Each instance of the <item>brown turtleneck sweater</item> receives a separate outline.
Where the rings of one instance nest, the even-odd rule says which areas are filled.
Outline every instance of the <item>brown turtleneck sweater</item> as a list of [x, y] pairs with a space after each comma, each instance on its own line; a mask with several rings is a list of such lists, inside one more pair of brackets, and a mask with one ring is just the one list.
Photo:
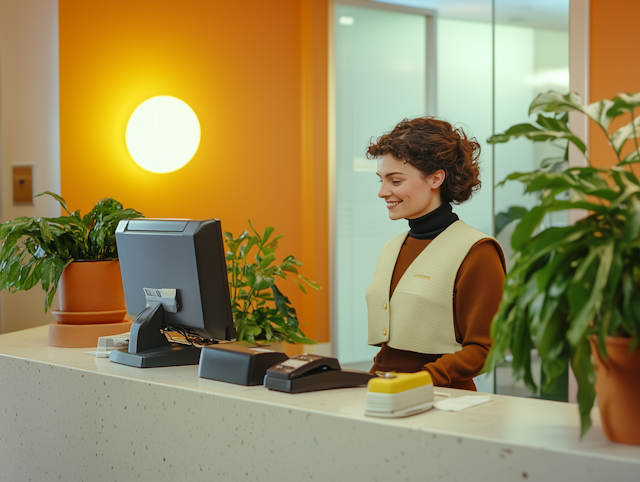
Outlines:
[[[464, 347], [454, 354], [425, 354], [391, 348], [384, 342], [380, 351], [374, 359], [374, 365], [370, 371], [416, 372], [422, 370], [428, 371], [432, 377], [434, 385], [461, 389], [476, 390], [473, 378], [480, 373], [491, 345], [490, 326], [502, 298], [502, 292], [505, 275], [500, 255], [494, 241], [490, 239], [484, 239], [474, 245], [459, 268], [456, 278], [453, 296], [454, 314], [454, 324], [457, 341]], [[399, 254], [391, 281], [390, 296], [392, 295], [399, 281], [409, 266], [432, 240], [420, 240], [408, 236]]]

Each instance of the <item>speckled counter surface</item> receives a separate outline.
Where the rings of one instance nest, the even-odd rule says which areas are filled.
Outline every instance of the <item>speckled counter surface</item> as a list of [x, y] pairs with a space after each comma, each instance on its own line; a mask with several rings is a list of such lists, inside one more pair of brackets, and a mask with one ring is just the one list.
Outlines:
[[[594, 426], [582, 442], [578, 441], [579, 423], [576, 405], [493, 395], [491, 402], [458, 413], [434, 411], [403, 419], [376, 419], [363, 416], [366, 388], [346, 389], [293, 395], [270, 391], [260, 387], [244, 387], [197, 378], [197, 366], [147, 369], [130, 368], [84, 354], [84, 350], [47, 347], [47, 326], [0, 335], [0, 481], [189, 481], [193, 480], [250, 481], [347, 481], [490, 480], [565, 481], [640, 480], [640, 448], [607, 442], [602, 432], [597, 409], [593, 411]], [[467, 392], [437, 388], [455, 397]]]

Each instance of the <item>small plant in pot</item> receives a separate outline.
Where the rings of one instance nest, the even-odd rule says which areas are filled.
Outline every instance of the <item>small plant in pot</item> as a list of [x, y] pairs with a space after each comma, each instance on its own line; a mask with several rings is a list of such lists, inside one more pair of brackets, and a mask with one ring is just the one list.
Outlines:
[[[70, 212], [64, 199], [50, 191], [38, 195], [48, 195], [57, 200], [67, 215], [52, 218], [22, 217], [0, 224], [0, 239], [4, 239], [0, 252], [0, 289], [7, 289], [13, 292], [32, 289], [39, 281], [45, 293], [45, 312], [50, 309], [56, 291], [60, 288], [61, 311], [55, 313], [58, 320], [67, 323], [102, 323], [122, 321], [126, 313], [115, 240], [115, 230], [120, 220], [144, 216], [133, 209], [125, 209], [118, 201], [109, 198], [99, 201], [90, 212], [83, 216], [78, 211]], [[83, 313], [92, 315], [89, 320], [82, 321]]]
[[275, 252], [278, 246], [278, 241], [283, 235], [272, 237], [274, 227], [267, 227], [261, 236], [249, 222], [252, 234], [245, 230], [237, 239], [229, 232], [223, 233], [228, 250], [226, 257], [230, 283], [230, 290], [232, 309], [237, 332], [237, 339], [253, 343], [276, 343], [281, 341], [291, 343], [314, 344], [315, 342], [306, 337], [300, 328], [297, 314], [290, 301], [275, 284], [276, 277], [286, 280], [288, 275], [298, 277], [296, 281], [301, 290], [306, 294], [305, 286], [318, 291], [321, 287], [314, 282], [300, 275], [297, 268], [303, 264], [290, 255], [285, 257], [281, 263], [277, 264]]
[[[531, 209], [517, 207], [509, 210], [510, 216], [520, 219], [510, 240], [514, 253], [512, 266], [505, 281], [504, 297], [492, 326], [493, 344], [484, 368], [491, 371], [511, 351], [515, 378], [523, 379], [534, 394], [537, 389], [531, 374], [531, 350], [535, 344], [541, 358], [543, 372], [548, 383], [552, 384], [563, 371], [568, 360], [578, 382], [578, 398], [582, 437], [591, 425], [590, 413], [597, 393], [605, 434], [610, 440], [640, 445], [640, 411], [636, 408], [640, 395], [640, 350], [637, 345], [640, 340], [640, 183], [633, 169], [634, 164], [640, 163], [640, 117], [634, 115], [640, 107], [640, 94], [624, 94], [583, 106], [578, 95], [550, 92], [535, 97], [530, 107], [529, 114], [538, 114], [536, 123], [520, 124], [490, 138], [489, 143], [501, 143], [522, 136], [536, 142], [563, 141], [564, 157], [546, 162], [536, 171], [510, 174], [506, 180], [522, 182], [526, 192], [539, 194], [539, 204]], [[568, 126], [568, 113], [574, 111], [585, 114], [604, 132], [617, 158], [617, 164], [609, 168], [596, 168], [589, 162], [587, 167], [570, 167], [567, 162], [566, 143], [573, 143], [583, 154], [587, 151], [584, 142], [572, 133]], [[584, 208], [590, 214], [570, 226], [541, 229], [540, 225], [547, 212]], [[612, 121], [621, 117], [629, 120], [617, 130], [611, 129]]]

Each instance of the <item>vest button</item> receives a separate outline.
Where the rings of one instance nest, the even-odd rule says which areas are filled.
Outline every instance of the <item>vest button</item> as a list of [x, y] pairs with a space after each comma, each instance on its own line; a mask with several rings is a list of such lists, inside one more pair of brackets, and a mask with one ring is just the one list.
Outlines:
[[387, 303], [384, 303], [383, 305], [383, 309], [386, 310], [388, 306]]
[[387, 330], [386, 329], [382, 331], [384, 337], [385, 336], [387, 335]]

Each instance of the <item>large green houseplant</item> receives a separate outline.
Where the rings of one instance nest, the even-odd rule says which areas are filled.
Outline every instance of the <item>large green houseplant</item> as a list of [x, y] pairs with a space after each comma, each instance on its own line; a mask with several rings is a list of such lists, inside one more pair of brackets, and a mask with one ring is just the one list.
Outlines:
[[257, 341], [284, 341], [290, 343], [314, 344], [315, 342], [307, 338], [300, 329], [296, 311], [289, 300], [278, 288], [275, 283], [275, 276], [286, 280], [288, 275], [295, 275], [297, 284], [306, 295], [305, 285], [315, 290], [321, 289], [315, 282], [299, 274], [298, 269], [303, 264], [290, 255], [286, 256], [278, 265], [275, 253], [281, 235], [271, 238], [275, 228], [268, 226], [261, 236], [249, 221], [252, 234], [245, 230], [237, 239], [229, 232], [224, 233], [228, 251], [226, 255], [230, 284], [231, 303], [238, 340], [245, 340], [253, 343]]
[[[600, 352], [606, 357], [605, 338], [613, 335], [631, 338], [631, 349], [637, 347], [640, 337], [640, 183], [631, 166], [640, 161], [640, 151], [637, 138], [640, 133], [640, 118], [634, 115], [640, 104], [640, 94], [621, 94], [611, 100], [606, 99], [584, 106], [576, 94], [564, 95], [551, 91], [537, 96], [531, 104], [529, 114], [537, 114], [537, 122], [517, 125], [489, 139], [489, 143], [501, 143], [520, 136], [536, 142], [557, 142], [572, 143], [585, 155], [585, 143], [572, 133], [567, 123], [569, 112], [576, 111], [588, 116], [605, 134], [617, 158], [617, 164], [610, 168], [584, 167], [568, 167], [567, 157], [546, 162], [536, 171], [510, 174], [507, 180], [523, 182], [526, 192], [539, 194], [539, 204], [530, 209], [520, 207], [509, 210], [508, 216], [520, 219], [510, 241], [514, 252], [512, 267], [506, 277], [503, 300], [492, 326], [493, 345], [484, 368], [491, 371], [511, 351], [515, 378], [523, 380], [534, 393], [537, 389], [531, 374], [531, 350], [535, 343], [542, 361], [542, 369], [549, 385], [555, 381], [569, 362], [578, 382], [578, 401], [583, 435], [591, 426], [590, 411], [595, 400], [594, 382], [595, 376], [589, 340], [594, 335]], [[585, 209], [590, 214], [571, 226], [540, 229], [545, 214], [568, 209]], [[624, 116], [630, 120], [618, 129], [611, 129], [612, 120]]]
[[75, 260], [117, 260], [117, 249], [115, 239], [115, 230], [120, 220], [124, 219], [142, 217], [142, 214], [132, 209], [124, 209], [121, 203], [109, 198], [100, 200], [90, 212], [83, 216], [78, 211], [70, 212], [64, 199], [52, 192], [44, 192], [37, 196], [46, 195], [55, 198], [67, 214], [59, 217], [20, 217], [0, 225], [0, 239], [4, 239], [0, 252], [0, 289], [6, 289], [13, 292], [32, 289], [39, 281], [45, 293], [45, 312], [50, 308], [64, 268]]

